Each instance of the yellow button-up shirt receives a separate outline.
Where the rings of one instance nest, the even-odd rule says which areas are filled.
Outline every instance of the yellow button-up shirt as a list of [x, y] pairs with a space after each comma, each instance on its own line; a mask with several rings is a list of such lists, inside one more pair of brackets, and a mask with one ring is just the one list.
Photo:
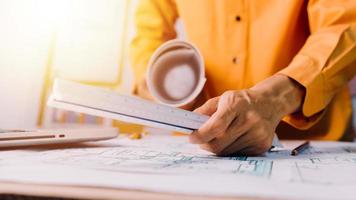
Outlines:
[[274, 74], [279, 73], [286, 75], [295, 80], [305, 87], [306, 93], [301, 112], [286, 116], [277, 129], [277, 133], [283, 137], [292, 138], [303, 138], [333, 140], [341, 139], [346, 132], [350, 132], [352, 109], [347, 83], [356, 74], [356, 0], [348, 0], [224, 0], [142, 0], [139, 4], [136, 12], [135, 19], [137, 34], [131, 45], [131, 51], [132, 65], [139, 94], [144, 95], [145, 89], [142, 83], [147, 67], [147, 63], [154, 50], [165, 41], [176, 38], [175, 24], [177, 19], [181, 19], [187, 36], [187, 40], [195, 44], [201, 51], [205, 60], [207, 81], [206, 92], [211, 96], [217, 96], [228, 90], [237, 90], [250, 87], [262, 80]]

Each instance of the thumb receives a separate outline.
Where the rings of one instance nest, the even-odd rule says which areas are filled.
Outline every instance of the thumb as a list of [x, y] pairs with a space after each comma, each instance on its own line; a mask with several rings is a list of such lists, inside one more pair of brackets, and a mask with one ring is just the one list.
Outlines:
[[218, 106], [219, 98], [220, 97], [215, 97], [211, 99], [210, 99], [205, 103], [201, 106], [193, 111], [194, 112], [201, 114], [210, 116], [214, 113], [216, 112]]

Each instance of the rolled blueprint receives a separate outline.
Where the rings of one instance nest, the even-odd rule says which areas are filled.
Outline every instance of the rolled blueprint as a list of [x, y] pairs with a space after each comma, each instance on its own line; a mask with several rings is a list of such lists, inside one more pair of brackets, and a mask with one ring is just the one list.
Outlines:
[[146, 79], [148, 88], [154, 99], [158, 102], [175, 107], [179, 107], [190, 103], [199, 95], [203, 88], [206, 81], [205, 74], [203, 57], [197, 48], [193, 44], [180, 40], [171, 40], [161, 45], [156, 51], [155, 51], [150, 60], [148, 66], [148, 71]]

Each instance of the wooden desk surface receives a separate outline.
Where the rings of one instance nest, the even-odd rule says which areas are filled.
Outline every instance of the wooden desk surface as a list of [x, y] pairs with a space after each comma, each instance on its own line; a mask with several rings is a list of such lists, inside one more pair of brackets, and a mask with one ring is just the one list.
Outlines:
[[142, 191], [128, 190], [118, 189], [102, 188], [92, 187], [64, 186], [60, 186], [32, 184], [15, 183], [7, 182], [0, 182], [0, 198], [3, 197], [9, 199], [29, 199], [34, 200], [36, 196], [40, 200], [42, 200], [51, 197], [55, 199], [86, 199], [117, 200], [137, 200], [141, 199], [152, 200], [215, 200], [230, 200], [235, 199], [242, 200], [253, 199], [249, 198], [240, 197], [242, 198], [223, 197], [201, 196], [193, 196], [176, 194], [164, 193], [158, 193]]

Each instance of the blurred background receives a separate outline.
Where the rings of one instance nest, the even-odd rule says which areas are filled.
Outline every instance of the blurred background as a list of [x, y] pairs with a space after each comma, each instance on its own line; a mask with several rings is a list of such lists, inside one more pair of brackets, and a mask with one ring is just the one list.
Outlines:
[[[101, 124], [107, 126], [119, 126], [124, 131], [141, 128], [136, 126], [81, 114], [46, 108], [45, 103], [54, 77], [59, 77], [99, 86], [111, 88], [119, 92], [129, 94], [132, 89], [132, 73], [130, 67], [128, 52], [128, 46], [135, 33], [133, 21], [133, 16], [138, 0], [0, 0], [0, 117], [0, 128], [31, 128], [39, 126], [52, 126], [58, 124], [74, 123], [83, 124]], [[179, 37], [184, 38], [184, 31], [182, 23], [178, 21], [176, 27]], [[350, 85], [355, 96], [356, 94], [356, 79]], [[356, 107], [356, 96], [352, 100]]]
[[[0, 128], [21, 128], [52, 127], [58, 124], [99, 124], [107, 126], [119, 126], [124, 130], [137, 131], [141, 127], [91, 116], [49, 108], [45, 106], [50, 90], [53, 79], [57, 77], [78, 81], [92, 85], [111, 88], [121, 93], [131, 94], [133, 77], [130, 68], [128, 50], [129, 44], [135, 33], [133, 17], [138, 0], [0, 0], [0, 102]], [[177, 22], [178, 37], [184, 37], [184, 32], [181, 23]]]

